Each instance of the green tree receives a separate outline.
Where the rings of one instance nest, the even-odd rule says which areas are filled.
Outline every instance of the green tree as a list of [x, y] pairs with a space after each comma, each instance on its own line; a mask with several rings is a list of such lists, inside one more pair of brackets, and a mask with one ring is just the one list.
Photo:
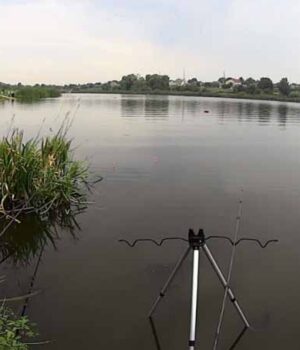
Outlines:
[[137, 75], [133, 74], [128, 74], [130, 75], [123, 76], [121, 80], [121, 89], [124, 90], [131, 90], [138, 78]]
[[146, 76], [146, 82], [148, 87], [152, 90], [169, 90], [169, 76], [165, 75], [153, 74], [154, 75], [149, 74], [147, 75]]
[[269, 93], [273, 92], [273, 83], [271, 79], [267, 77], [263, 77], [259, 80], [258, 84], [258, 88], [264, 91], [265, 92], [271, 92]]
[[147, 86], [145, 78], [141, 77], [139, 77], [134, 83], [132, 87], [132, 90], [137, 91], [139, 91], [144, 92], [149, 90], [148, 86]]
[[279, 90], [282, 95], [287, 96], [290, 94], [291, 88], [290, 90], [290, 85], [287, 78], [282, 78], [278, 84], [277, 86]]
[[246, 87], [245, 91], [250, 94], [254, 94], [256, 91], [256, 86], [253, 84], [248, 84]]
[[246, 79], [245, 82], [245, 84], [248, 86], [257, 84], [256, 83], [256, 81], [252, 78], [250, 77]]
[[194, 77], [194, 78], [188, 80], [187, 83], [191, 85], [195, 85], [198, 86], [198, 82], [197, 78]]
[[188, 80], [186, 85], [182, 87], [184, 88], [184, 90], [195, 92], [199, 91], [200, 83], [197, 79], [197, 78], [194, 77], [194, 78]]

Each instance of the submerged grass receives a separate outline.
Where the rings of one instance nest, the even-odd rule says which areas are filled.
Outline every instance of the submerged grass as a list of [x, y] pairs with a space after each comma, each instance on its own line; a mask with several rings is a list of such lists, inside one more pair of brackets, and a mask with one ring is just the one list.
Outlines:
[[13, 218], [19, 211], [31, 211], [38, 212], [41, 216], [58, 215], [68, 213], [75, 207], [78, 209], [85, 207], [86, 197], [86, 188], [89, 186], [88, 181], [88, 167], [82, 162], [73, 159], [73, 153], [71, 149], [71, 140], [67, 138], [67, 132], [68, 128], [64, 124], [55, 135], [50, 137], [37, 138], [24, 141], [24, 135], [22, 130], [15, 129], [7, 136], [0, 141], [0, 212], [7, 217]]

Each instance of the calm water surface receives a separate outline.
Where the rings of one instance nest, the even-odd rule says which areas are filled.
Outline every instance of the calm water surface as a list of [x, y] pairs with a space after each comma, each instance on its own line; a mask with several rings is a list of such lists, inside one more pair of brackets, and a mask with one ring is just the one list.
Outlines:
[[[42, 293], [31, 299], [27, 313], [39, 326], [41, 340], [51, 340], [50, 344], [35, 348], [52, 350], [69, 349], [131, 349], [155, 350], [155, 344], [146, 316], [154, 300], [176, 261], [185, 248], [182, 242], [172, 242], [160, 248], [150, 245], [139, 245], [134, 250], [117, 242], [121, 238], [134, 239], [140, 237], [186, 236], [189, 227], [202, 228], [210, 235], [233, 234], [239, 199], [243, 188], [243, 210], [240, 237], [246, 236], [263, 239], [280, 238], [280, 243], [263, 250], [251, 243], [238, 246], [232, 279], [232, 284], [246, 313], [256, 330], [246, 333], [237, 349], [299, 349], [300, 283], [299, 224], [300, 194], [300, 104], [207, 98], [121, 95], [66, 95], [61, 98], [48, 100], [34, 104], [0, 103], [0, 119], [1, 135], [6, 133], [13, 117], [14, 125], [24, 129], [28, 136], [35, 135], [43, 124], [41, 133], [48, 134], [56, 130], [67, 114], [75, 118], [70, 133], [76, 146], [76, 157], [88, 159], [94, 173], [103, 175], [104, 179], [96, 188], [90, 199], [95, 202], [79, 219], [81, 230], [75, 239], [63, 232], [55, 250], [50, 245], [45, 249], [34, 285]], [[155, 315], [156, 326], [163, 350], [187, 349], [191, 271], [191, 260], [187, 260]], [[198, 339], [200, 349], [211, 349], [223, 292], [204, 255], [201, 260]], [[7, 283], [1, 285], [1, 296], [16, 295], [27, 292], [37, 258], [28, 266], [18, 264], [15, 268], [10, 261], [1, 265], [1, 274], [7, 275]], [[219, 349], [228, 349], [243, 325], [228, 303]], [[210, 241], [209, 245], [222, 267], [227, 271], [231, 247], [224, 241]]]

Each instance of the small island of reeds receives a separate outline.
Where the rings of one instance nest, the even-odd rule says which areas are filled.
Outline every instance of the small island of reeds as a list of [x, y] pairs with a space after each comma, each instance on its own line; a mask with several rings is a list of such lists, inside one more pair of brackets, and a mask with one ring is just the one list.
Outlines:
[[16, 128], [0, 140], [0, 215], [6, 218], [15, 220], [21, 211], [23, 213], [32, 212], [37, 213], [41, 216], [58, 215], [68, 213], [73, 209], [79, 210], [85, 207], [86, 199], [86, 190], [89, 186], [88, 177], [88, 166], [83, 162], [74, 159], [71, 147], [71, 140], [67, 138], [67, 127], [62, 126], [54, 136], [38, 137], [24, 141], [24, 132]]
[[28, 85], [23, 85], [20, 83], [16, 85], [5, 84], [0, 82], [0, 101], [11, 100], [17, 100], [21, 102], [32, 102], [37, 101], [41, 99], [50, 98], [61, 97], [61, 91], [58, 87], [54, 85], [36, 84], [34, 86]]
[[34, 101], [45, 98], [50, 98], [57, 97], [61, 96], [60, 92], [56, 89], [51, 87], [31, 86], [22, 86], [17, 89], [15, 93], [15, 97], [17, 100], [24, 101]]

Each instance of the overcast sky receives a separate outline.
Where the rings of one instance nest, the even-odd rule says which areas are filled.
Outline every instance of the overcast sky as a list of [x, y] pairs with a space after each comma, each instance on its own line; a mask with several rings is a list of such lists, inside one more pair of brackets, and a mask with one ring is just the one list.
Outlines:
[[276, 81], [286, 76], [292, 81], [300, 82], [300, 0], [295, 0], [0, 0], [0, 81], [14, 83], [20, 81], [24, 83], [46, 82], [50, 83], [93, 82], [120, 79], [122, 75], [130, 73], [167, 73], [171, 78], [182, 77], [184, 68], [188, 79], [194, 76], [203, 81], [216, 80], [226, 72], [226, 76], [242, 77], [255, 77], [268, 76]]

